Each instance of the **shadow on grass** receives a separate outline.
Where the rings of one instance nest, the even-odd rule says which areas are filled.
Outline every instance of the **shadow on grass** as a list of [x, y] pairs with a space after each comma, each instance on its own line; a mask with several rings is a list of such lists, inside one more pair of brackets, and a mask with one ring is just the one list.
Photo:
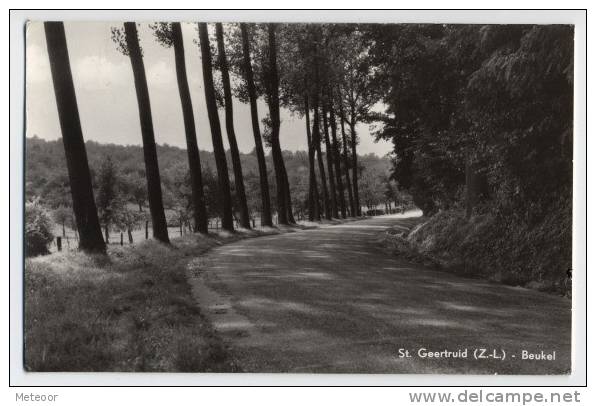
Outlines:
[[219, 232], [206, 235], [194, 234], [172, 239], [172, 245], [166, 245], [150, 240], [124, 247], [109, 245], [107, 255], [88, 254], [72, 251], [27, 259], [25, 263], [25, 299], [24, 368], [28, 371], [137, 371], [232, 372], [240, 370], [192, 297], [186, 274], [187, 267], [209, 249], [243, 239], [290, 232], [310, 227], [305, 224], [253, 230], [239, 229], [233, 232]]

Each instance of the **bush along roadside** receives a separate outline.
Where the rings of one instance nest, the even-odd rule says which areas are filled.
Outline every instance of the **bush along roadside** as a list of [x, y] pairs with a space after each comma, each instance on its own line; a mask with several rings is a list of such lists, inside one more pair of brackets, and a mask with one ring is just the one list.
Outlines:
[[476, 214], [467, 219], [463, 210], [441, 211], [429, 218], [420, 218], [418, 223], [408, 230], [401, 228], [391, 229], [385, 234], [383, 242], [397, 254], [421, 263], [470, 277], [480, 277], [510, 285], [518, 286], [570, 296], [571, 292], [571, 281], [567, 271], [571, 269], [571, 222], [570, 211], [568, 221], [561, 221], [561, 211], [557, 211], [532, 226], [490, 214]]

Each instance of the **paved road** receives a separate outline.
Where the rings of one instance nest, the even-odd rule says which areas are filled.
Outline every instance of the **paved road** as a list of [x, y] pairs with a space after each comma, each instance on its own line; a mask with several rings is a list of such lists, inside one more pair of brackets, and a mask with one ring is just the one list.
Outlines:
[[[230, 347], [242, 369], [248, 372], [342, 372], [387, 373], [552, 374], [564, 373], [570, 369], [570, 339], [571, 317], [570, 301], [556, 296], [476, 279], [468, 279], [415, 264], [391, 254], [380, 246], [379, 239], [388, 226], [408, 225], [413, 219], [400, 215], [381, 217], [281, 235], [245, 240], [215, 249], [208, 256], [195, 259], [189, 266], [194, 294], [207, 316]], [[417, 351], [456, 351], [467, 349], [467, 358], [420, 358]], [[556, 360], [522, 360], [524, 350], [532, 354], [556, 352]], [[505, 356], [504, 361], [494, 358], [474, 359], [473, 350], [484, 348], [489, 355]], [[410, 357], [399, 358], [400, 349], [409, 351]]]

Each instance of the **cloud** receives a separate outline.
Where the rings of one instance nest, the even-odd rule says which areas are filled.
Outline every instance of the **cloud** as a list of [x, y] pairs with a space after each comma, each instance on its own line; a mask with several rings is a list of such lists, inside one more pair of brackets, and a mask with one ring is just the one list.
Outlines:
[[75, 82], [80, 88], [92, 91], [112, 89], [122, 86], [133, 80], [132, 73], [130, 65], [123, 62], [114, 62], [109, 60], [104, 56], [86, 56], [74, 61], [72, 67]]
[[175, 74], [175, 68], [174, 64], [168, 64], [162, 60], [150, 65], [147, 69], [147, 80], [150, 85], [155, 86], [171, 86], [176, 81]]
[[50, 79], [50, 68], [47, 53], [42, 47], [36, 44], [27, 43], [26, 52], [26, 71], [27, 83], [34, 84], [48, 82]]

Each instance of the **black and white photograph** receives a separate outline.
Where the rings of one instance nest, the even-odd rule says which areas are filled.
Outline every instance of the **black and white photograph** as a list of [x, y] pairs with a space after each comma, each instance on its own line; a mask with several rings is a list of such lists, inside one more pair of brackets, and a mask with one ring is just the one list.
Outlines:
[[401, 22], [301, 22], [197, 19], [198, 12], [177, 20], [163, 20], [157, 12], [154, 18], [109, 20], [33, 19], [25, 22], [23, 172], [23, 295], [22, 368], [26, 373], [93, 372], [486, 375], [569, 376], [573, 368], [572, 302], [578, 291], [574, 258], [574, 143], [575, 26], [571, 24]]

